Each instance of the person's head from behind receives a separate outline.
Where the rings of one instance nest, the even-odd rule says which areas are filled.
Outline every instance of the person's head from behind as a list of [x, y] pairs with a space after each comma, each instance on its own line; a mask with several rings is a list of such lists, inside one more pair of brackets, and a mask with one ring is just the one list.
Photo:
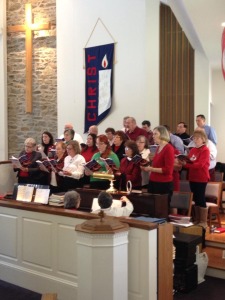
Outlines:
[[75, 191], [69, 191], [65, 193], [64, 198], [64, 208], [68, 209], [75, 208], [73, 209], [78, 209], [80, 205], [80, 199], [81, 201], [80, 194]]
[[111, 207], [113, 200], [112, 195], [104, 191], [103, 191], [99, 193], [98, 198], [98, 203], [101, 209], [105, 209]]

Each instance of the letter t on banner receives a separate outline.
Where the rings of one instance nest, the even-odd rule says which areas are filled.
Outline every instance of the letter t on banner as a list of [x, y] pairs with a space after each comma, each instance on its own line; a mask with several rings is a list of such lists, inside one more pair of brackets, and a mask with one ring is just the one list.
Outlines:
[[86, 75], [85, 102], [85, 124], [84, 133], [86, 133], [91, 125], [98, 125], [108, 114], [111, 108], [112, 102], [113, 71], [114, 49], [114, 44], [106, 44], [108, 45], [94, 46], [96, 47], [85, 48], [85, 57]]

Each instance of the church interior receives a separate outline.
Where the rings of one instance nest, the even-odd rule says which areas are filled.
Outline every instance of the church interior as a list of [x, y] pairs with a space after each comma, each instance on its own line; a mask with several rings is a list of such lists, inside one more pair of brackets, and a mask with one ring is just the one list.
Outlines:
[[[2, 124], [0, 131], [0, 239], [0, 281], [8, 283], [37, 293], [41, 300], [86, 300], [97, 299], [127, 300], [150, 299], [165, 300], [185, 298], [200, 290], [201, 285], [207, 286], [207, 278], [225, 280], [225, 183], [224, 120], [225, 64], [225, 30], [223, 26], [225, 5], [224, 1], [198, 0], [84, 0], [0, 0], [0, 115]], [[176, 135], [179, 123], [184, 123], [191, 142], [200, 127], [196, 118], [204, 116], [204, 125], [215, 133], [216, 141], [203, 129], [207, 140], [202, 143], [210, 152], [214, 174], [205, 184], [206, 226], [201, 226], [194, 220], [201, 211], [195, 209], [193, 192], [188, 175], [181, 166], [178, 171], [172, 166], [179, 176], [179, 189], [174, 191], [170, 199], [166, 193], [152, 192], [142, 181], [136, 190], [135, 184], [129, 186], [127, 177], [122, 190], [121, 161], [129, 156], [127, 150], [138, 151], [138, 137], [147, 138], [142, 122], [149, 119], [152, 133], [165, 123], [169, 128], [169, 135]], [[126, 137], [123, 155], [117, 166], [115, 159], [113, 167], [103, 159], [96, 161], [107, 170], [101, 173], [95, 170], [89, 174], [84, 165], [99, 152], [82, 161], [82, 184], [78, 172], [65, 171], [66, 155], [72, 159], [67, 164], [74, 163], [70, 150], [81, 157], [90, 135], [89, 125], [97, 125], [98, 133], [94, 138], [101, 157], [101, 147], [105, 142], [99, 136], [109, 136], [106, 131], [112, 127], [118, 138], [123, 130]], [[124, 211], [130, 204], [133, 208], [129, 215], [107, 216], [101, 206], [99, 215], [91, 213], [94, 198], [98, 199], [102, 190], [106, 190], [113, 196], [113, 203], [120, 202], [118, 210]], [[49, 194], [63, 191], [59, 189], [49, 190], [49, 186], [57, 187], [58, 175], [50, 179], [50, 174], [62, 172], [64, 192], [75, 190], [80, 194], [79, 206], [69, 210], [58, 198], [50, 201]], [[106, 59], [98, 68], [98, 75], [103, 84], [95, 83], [95, 76], [95, 65], [88, 66], [92, 49], [113, 44], [113, 53], [110, 68]], [[29, 182], [30, 172], [36, 172], [19, 159], [25, 154], [30, 159], [27, 148], [35, 146], [35, 163], [44, 175], [35, 181]], [[151, 148], [149, 144], [149, 164], [139, 166], [139, 180], [148, 170], [148, 182], [154, 172], [163, 174], [163, 170], [155, 170], [154, 158], [150, 158]], [[60, 169], [50, 163], [43, 172], [43, 162], [58, 156], [57, 144], [65, 151]], [[45, 157], [42, 149], [44, 137], [49, 132], [55, 142]], [[129, 122], [123, 122], [125, 115], [141, 132], [133, 140]], [[183, 214], [182, 224], [169, 222], [169, 214]], [[89, 108], [103, 111], [101, 118], [94, 119], [95, 114]], [[159, 155], [165, 144], [158, 144], [153, 136]], [[68, 143], [65, 135], [67, 131], [74, 135]], [[183, 154], [193, 150], [183, 146]], [[94, 95], [100, 101], [96, 109]], [[206, 146], [208, 140], [213, 144], [211, 148]], [[212, 299], [221, 299], [213, 293]], [[45, 198], [45, 203], [38, 198]], [[102, 180], [107, 186], [101, 185]]]

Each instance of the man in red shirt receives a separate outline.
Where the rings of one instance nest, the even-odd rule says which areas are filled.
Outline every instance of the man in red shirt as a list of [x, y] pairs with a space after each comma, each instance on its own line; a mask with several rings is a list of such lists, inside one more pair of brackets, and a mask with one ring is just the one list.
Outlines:
[[137, 137], [141, 135], [145, 136], [147, 139], [148, 137], [146, 130], [142, 129], [137, 126], [135, 118], [131, 117], [129, 117], [126, 121], [126, 127], [127, 129], [126, 134], [130, 140], [136, 141]]

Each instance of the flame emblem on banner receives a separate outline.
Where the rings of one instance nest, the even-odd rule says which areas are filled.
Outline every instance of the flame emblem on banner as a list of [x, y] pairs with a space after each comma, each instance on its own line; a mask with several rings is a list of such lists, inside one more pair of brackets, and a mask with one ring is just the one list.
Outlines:
[[103, 68], [107, 68], [108, 64], [107, 56], [105, 53], [105, 57], [104, 55], [102, 62], [102, 66]]

